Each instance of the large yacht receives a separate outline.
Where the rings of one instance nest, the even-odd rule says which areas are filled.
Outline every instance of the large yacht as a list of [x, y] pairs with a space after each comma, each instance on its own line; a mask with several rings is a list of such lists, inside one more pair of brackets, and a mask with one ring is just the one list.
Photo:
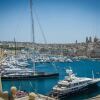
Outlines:
[[68, 69], [67, 68], [66, 73], [69, 75], [65, 76], [65, 79], [61, 81], [59, 81], [57, 85], [53, 87], [53, 90], [51, 94], [50, 95], [57, 98], [61, 98], [70, 94], [73, 94], [78, 92], [82, 92], [84, 90], [88, 89], [90, 86], [97, 85], [98, 82], [100, 82], [100, 78], [94, 78], [93, 70], [92, 72], [93, 78], [80, 77], [76, 77], [72, 70], [73, 69]]

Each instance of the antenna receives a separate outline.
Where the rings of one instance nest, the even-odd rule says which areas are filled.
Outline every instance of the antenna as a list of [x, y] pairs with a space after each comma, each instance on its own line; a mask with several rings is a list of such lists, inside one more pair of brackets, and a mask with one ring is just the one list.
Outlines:
[[72, 70], [71, 66], [69, 66], [69, 69]]
[[92, 69], [92, 77], [94, 80], [94, 73]]

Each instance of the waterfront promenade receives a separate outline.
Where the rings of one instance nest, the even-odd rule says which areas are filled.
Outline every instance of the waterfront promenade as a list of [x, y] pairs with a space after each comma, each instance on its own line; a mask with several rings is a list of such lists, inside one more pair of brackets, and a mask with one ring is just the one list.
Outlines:
[[[47, 96], [40, 95], [40, 97], [35, 99], [36, 100], [58, 100]], [[30, 100], [29, 97], [30, 96], [25, 96], [25, 97], [13, 99], [16, 100]]]
[[[58, 100], [47, 96], [45, 96], [41, 95], [40, 98], [39, 98], [33, 99], [35, 100]], [[34, 100], [32, 99], [29, 99], [29, 96], [25, 96], [25, 97], [12, 99], [14, 100]], [[0, 100], [10, 100], [8, 99], [4, 99], [0, 97]]]
[[98, 95], [96, 96], [89, 99], [90, 100], [100, 100], [100, 95]]

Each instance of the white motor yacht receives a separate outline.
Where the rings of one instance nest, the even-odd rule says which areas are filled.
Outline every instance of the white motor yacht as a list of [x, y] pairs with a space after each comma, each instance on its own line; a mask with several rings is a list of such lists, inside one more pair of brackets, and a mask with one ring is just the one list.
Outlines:
[[100, 78], [94, 78], [94, 76], [93, 72], [92, 71], [93, 77], [93, 78], [81, 77], [76, 77], [74, 73], [73, 73], [71, 69], [67, 69], [66, 72], [68, 75], [69, 76], [65, 76], [65, 79], [61, 81], [59, 81], [57, 85], [53, 87], [53, 92], [52, 90], [51, 96], [58, 98], [60, 98], [68, 95], [73, 93], [82, 92], [84, 90], [89, 88], [89, 86], [97, 85], [98, 82], [100, 82]]

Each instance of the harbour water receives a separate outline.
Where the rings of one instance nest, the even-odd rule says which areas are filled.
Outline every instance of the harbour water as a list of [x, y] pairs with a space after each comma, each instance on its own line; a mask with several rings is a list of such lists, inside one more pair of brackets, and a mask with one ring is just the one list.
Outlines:
[[[50, 63], [37, 63], [36, 66], [36, 70], [44, 71], [49, 72], [53, 72], [58, 71], [60, 75], [59, 75], [58, 79], [57, 77], [51, 78], [38, 79], [32, 80], [33, 79], [29, 80], [25, 80], [13, 81], [3, 81], [3, 91], [9, 90], [10, 92], [10, 88], [12, 85], [17, 87], [18, 89], [23, 90], [29, 92], [33, 91], [37, 93], [48, 95], [52, 89], [53, 86], [57, 84], [58, 81], [64, 79], [64, 77], [66, 74], [65, 69], [71, 67], [73, 71], [77, 76], [82, 77], [92, 77], [92, 69], [94, 72], [94, 77], [99, 77], [100, 79], [100, 60], [93, 60], [86, 59], [82, 60], [73, 60], [73, 62], [55, 62], [56, 67], [54, 66]], [[100, 84], [98, 84], [98, 87], [97, 88], [93, 88], [92, 91], [87, 91], [83, 94], [78, 94], [74, 96], [64, 98], [64, 100], [82, 100], [90, 98], [99, 94], [100, 94], [100, 86], [99, 86]], [[32, 67], [32, 65], [31, 61], [28, 62], [31, 64], [29, 67], [33, 68]]]

